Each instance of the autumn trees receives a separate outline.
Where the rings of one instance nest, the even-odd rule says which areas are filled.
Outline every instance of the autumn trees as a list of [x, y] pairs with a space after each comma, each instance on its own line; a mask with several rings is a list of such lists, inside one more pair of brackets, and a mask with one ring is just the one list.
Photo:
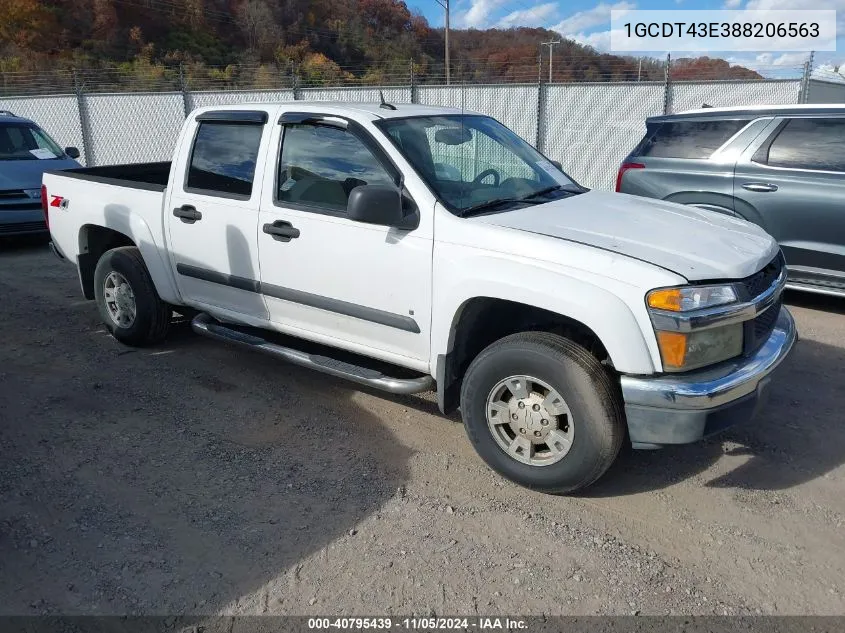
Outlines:
[[[279, 77], [297, 75], [304, 83], [323, 84], [354, 81], [369, 84], [406, 82], [412, 66], [419, 82], [443, 81], [443, 31], [432, 27], [401, 0], [0, 0], [0, 72], [5, 74], [76, 69], [98, 69], [114, 73], [141, 89], [144, 81], [173, 82], [175, 68], [182, 66], [189, 79], [257, 85], [278, 85]], [[454, 30], [452, 40], [453, 78], [469, 81], [534, 81], [547, 66], [538, 67], [538, 43], [559, 36], [543, 28]], [[661, 80], [664, 72], [660, 62], [652, 59], [637, 60], [597, 52], [568, 40], [555, 49], [554, 81], [614, 81]], [[748, 78], [758, 74], [717, 59], [703, 58], [678, 62], [673, 69], [674, 78]]]

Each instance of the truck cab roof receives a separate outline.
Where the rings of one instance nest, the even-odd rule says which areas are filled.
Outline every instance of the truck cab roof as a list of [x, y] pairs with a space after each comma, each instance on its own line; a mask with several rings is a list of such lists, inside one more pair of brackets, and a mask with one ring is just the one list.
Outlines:
[[390, 103], [391, 109], [377, 102], [368, 103], [362, 102], [322, 101], [290, 101], [288, 102], [260, 102], [244, 104], [209, 106], [194, 111], [193, 115], [197, 116], [210, 111], [241, 110], [252, 108], [257, 108], [271, 112], [285, 110], [317, 111], [329, 114], [347, 115], [352, 114], [371, 120], [425, 116], [435, 116], [463, 114], [476, 115], [480, 113], [465, 109], [402, 103]]

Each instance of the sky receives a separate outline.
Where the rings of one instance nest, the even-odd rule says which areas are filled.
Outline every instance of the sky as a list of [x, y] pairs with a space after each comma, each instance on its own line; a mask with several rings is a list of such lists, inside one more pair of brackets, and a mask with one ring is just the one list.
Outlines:
[[[815, 53], [814, 67], [830, 68], [845, 63], [845, 0], [451, 0], [451, 24], [453, 28], [505, 28], [521, 26], [550, 28], [580, 43], [590, 45], [599, 50], [610, 52], [610, 22], [611, 10], [758, 9], [837, 9], [837, 51]], [[714, 51], [711, 55], [763, 71], [801, 67], [808, 57], [806, 52], [722, 52]], [[433, 26], [443, 26], [445, 12], [435, 0], [406, 0], [409, 6], [423, 14]], [[684, 57], [697, 56], [704, 53], [677, 53]]]

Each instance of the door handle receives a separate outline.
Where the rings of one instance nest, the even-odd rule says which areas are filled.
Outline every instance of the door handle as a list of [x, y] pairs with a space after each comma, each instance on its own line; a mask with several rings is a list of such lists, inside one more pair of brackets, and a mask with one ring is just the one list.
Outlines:
[[202, 219], [202, 214], [194, 207], [190, 205], [184, 205], [173, 210], [173, 215], [181, 219], [181, 221], [188, 224], [192, 224]]
[[290, 222], [278, 220], [271, 224], [268, 223], [263, 225], [263, 231], [264, 233], [272, 236], [275, 241], [287, 242], [300, 236], [300, 229], [294, 228]]
[[747, 183], [743, 183], [741, 186], [745, 189], [754, 192], [773, 192], [778, 190], [778, 186], [774, 184], [757, 182], [751, 182]]

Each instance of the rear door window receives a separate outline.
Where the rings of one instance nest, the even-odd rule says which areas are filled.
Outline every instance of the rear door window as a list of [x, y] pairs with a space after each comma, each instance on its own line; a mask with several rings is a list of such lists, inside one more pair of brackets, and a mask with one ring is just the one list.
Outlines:
[[757, 151], [752, 159], [756, 162], [777, 167], [812, 170], [845, 172], [845, 119], [796, 118], [788, 121], [781, 127], [772, 140], [765, 144]]
[[748, 120], [720, 120], [716, 121], [681, 121], [661, 123], [654, 130], [650, 130], [638, 152], [638, 156], [693, 159], [707, 159], [736, 133], [748, 124]]
[[186, 184], [186, 190], [211, 195], [247, 199], [251, 196], [257, 157], [263, 130], [262, 125], [248, 125], [237, 123], [203, 122], [199, 125], [192, 151]]

